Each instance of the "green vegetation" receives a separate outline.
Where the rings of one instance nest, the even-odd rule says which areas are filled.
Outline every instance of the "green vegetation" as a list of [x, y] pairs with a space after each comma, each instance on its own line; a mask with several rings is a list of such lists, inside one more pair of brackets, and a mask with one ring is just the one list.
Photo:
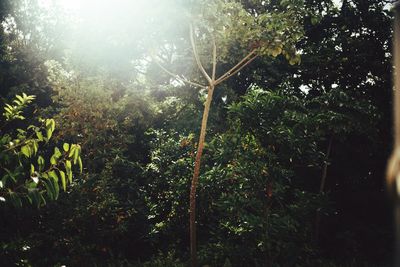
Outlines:
[[233, 266], [391, 266], [393, 237], [390, 210], [385, 195], [382, 176], [391, 143], [391, 7], [384, 0], [345, 0], [339, 4], [334, 1], [294, 0], [271, 1], [173, 0], [77, 2], [55, 1], [22, 0], [18, 1], [0, 0], [0, 189], [0, 266]]
[[[1, 137], [0, 142], [2, 149], [0, 153], [2, 178], [0, 182], [1, 196], [1, 200], [6, 202], [11, 201], [16, 207], [21, 207], [23, 199], [27, 199], [32, 204], [39, 206], [46, 203], [44, 192], [50, 200], [54, 200], [58, 198], [60, 189], [59, 182], [61, 182], [62, 188], [65, 192], [67, 183], [72, 183], [73, 174], [72, 169], [72, 165], [78, 165], [82, 173], [82, 161], [80, 155], [81, 145], [64, 143], [62, 151], [58, 147], [54, 147], [54, 152], [47, 162], [41, 154], [46, 151], [39, 151], [39, 145], [45, 143], [49, 142], [55, 129], [55, 123], [54, 119], [41, 120], [42, 126], [29, 125], [26, 129], [17, 128], [15, 132], [1, 132]], [[21, 95], [17, 95], [12, 104], [6, 103], [4, 109], [4, 121], [3, 128], [8, 126], [13, 120], [24, 120], [25, 118], [22, 114], [23, 110], [36, 97], [24, 93]]]

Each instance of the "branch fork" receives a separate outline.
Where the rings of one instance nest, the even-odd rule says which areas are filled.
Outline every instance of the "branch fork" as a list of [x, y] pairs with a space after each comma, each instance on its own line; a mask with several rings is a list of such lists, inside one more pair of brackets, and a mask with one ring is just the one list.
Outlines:
[[192, 49], [197, 66], [203, 77], [204, 77], [208, 84], [207, 86], [188, 80], [185, 78], [171, 72], [164, 67], [156, 60], [155, 61], [161, 69], [176, 79], [190, 85], [202, 88], [207, 88], [208, 93], [204, 108], [199, 139], [195, 161], [193, 176], [191, 181], [190, 198], [190, 208], [189, 212], [190, 220], [190, 242], [191, 264], [192, 267], [197, 267], [197, 261], [196, 222], [196, 193], [200, 171], [201, 161], [206, 133], [208, 117], [215, 87], [226, 80], [235, 75], [246, 66], [248, 65], [258, 57], [257, 50], [256, 48], [252, 49], [247, 55], [234, 66], [218, 78], [216, 78], [217, 64], [217, 48], [214, 36], [212, 36], [212, 64], [211, 77], [206, 71], [200, 59], [195, 42], [195, 36], [192, 23], [189, 25], [190, 33], [190, 38]]

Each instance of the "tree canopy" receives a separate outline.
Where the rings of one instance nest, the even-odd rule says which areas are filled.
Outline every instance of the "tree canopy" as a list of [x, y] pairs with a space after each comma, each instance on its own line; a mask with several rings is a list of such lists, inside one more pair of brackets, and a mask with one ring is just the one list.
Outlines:
[[371, 0], [316, 1], [312, 0], [240, 0], [96, 1], [0, 0], [0, 215], [0, 262], [5, 266], [185, 266], [191, 263], [200, 266], [391, 266], [392, 223], [382, 178], [391, 143], [391, 60], [392, 16], [389, 1]]

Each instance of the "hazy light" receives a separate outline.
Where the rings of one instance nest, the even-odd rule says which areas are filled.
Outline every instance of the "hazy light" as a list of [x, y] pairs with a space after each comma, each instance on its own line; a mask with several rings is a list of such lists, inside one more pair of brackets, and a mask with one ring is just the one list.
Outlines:
[[[154, 38], [163, 35], [176, 36], [177, 26], [176, 19], [182, 13], [179, 7], [179, 1], [171, 0], [37, 0], [43, 13], [54, 17], [50, 20], [44, 15], [43, 23], [48, 23], [52, 20], [57, 22], [57, 27], [52, 32], [63, 46], [64, 51], [71, 53], [82, 62], [102, 63], [119, 67], [123, 64], [127, 65], [134, 60], [138, 60], [137, 55], [140, 49], [144, 50], [149, 49]], [[166, 28], [172, 31], [167, 33]]]
[[78, 10], [82, 3], [82, 1], [80, 0], [39, 0], [39, 5], [44, 8], [50, 8], [55, 5], [57, 4], [61, 6], [63, 8], [67, 10]]
[[107, 20], [111, 18], [118, 20], [127, 16], [128, 15], [136, 20], [144, 17], [156, 6], [159, 1], [145, 0], [39, 0], [39, 5], [45, 9], [50, 9], [56, 7], [60, 8], [70, 15], [76, 16], [77, 18], [86, 20], [94, 19], [101, 21]]
[[341, 7], [343, 1], [341, 0], [333, 0], [334, 5], [339, 8]]

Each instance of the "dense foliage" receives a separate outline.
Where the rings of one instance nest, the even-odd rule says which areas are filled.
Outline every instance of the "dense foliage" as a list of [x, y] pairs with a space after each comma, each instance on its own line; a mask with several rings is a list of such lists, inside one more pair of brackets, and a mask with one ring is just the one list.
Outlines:
[[[212, 102], [197, 194], [197, 228], [199, 265], [206, 266], [389, 266], [391, 261], [391, 219], [383, 188], [382, 175], [390, 145], [391, 43], [391, 14], [386, 2], [378, 0], [344, 0], [339, 6], [331, 1], [297, 0], [285, 1], [166, 1], [147, 13], [143, 23], [131, 22], [131, 16], [122, 16], [119, 26], [94, 30], [96, 19], [85, 21], [77, 32], [59, 6], [49, 11], [36, 0], [22, 1], [0, 0], [0, 90], [2, 115], [0, 122], [0, 266], [187, 266], [189, 262], [189, 193], [206, 91], [184, 82], [188, 80], [203, 84], [190, 49], [189, 23], [193, 24], [199, 55], [207, 71], [212, 69], [211, 41], [218, 44], [219, 75], [227, 71], [250, 51], [258, 54], [251, 63], [216, 88]], [[113, 16], [107, 8], [116, 5], [119, 11], [129, 8], [125, 3], [114, 3], [103, 9], [102, 18], [110, 22]], [[83, 25], [89, 25], [92, 30], [84, 38]], [[89, 43], [78, 43], [89, 38]]]

